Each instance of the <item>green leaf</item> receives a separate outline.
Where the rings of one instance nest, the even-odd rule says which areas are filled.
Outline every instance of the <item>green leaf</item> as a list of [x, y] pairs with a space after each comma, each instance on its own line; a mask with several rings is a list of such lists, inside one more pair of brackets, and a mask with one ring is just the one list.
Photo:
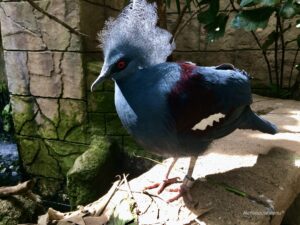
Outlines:
[[253, 0], [241, 0], [240, 5], [242, 7], [243, 7], [247, 6], [251, 4], [255, 4], [255, 1]]
[[111, 218], [109, 221], [108, 225], [123, 225], [128, 224], [133, 225], [137, 225], [137, 216], [135, 212], [134, 211], [134, 202], [133, 200], [128, 198], [129, 199], [124, 199], [117, 205]]
[[198, 19], [200, 23], [207, 24], [212, 23], [215, 19], [218, 13], [219, 9], [219, 0], [211, 0], [210, 5], [208, 10], [200, 13], [198, 15]]
[[270, 33], [265, 41], [262, 46], [263, 51], [264, 50], [267, 50], [268, 48], [269, 47], [275, 42], [276, 38], [276, 32], [274, 31]]
[[240, 4], [241, 7], [253, 6], [259, 4], [261, 4], [261, 6], [274, 6], [280, 3], [280, 0], [242, 0]]
[[226, 26], [229, 16], [223, 13], [220, 13], [215, 19], [212, 23], [208, 24], [204, 27], [206, 29], [207, 33], [206, 39], [208, 42], [212, 42], [219, 38], [224, 36]]
[[258, 2], [263, 5], [266, 6], [274, 6], [280, 3], [280, 0], [259, 0]]
[[297, 7], [293, 2], [293, 0], [289, 0], [284, 3], [286, 4], [283, 4], [280, 10], [280, 16], [281, 16], [286, 19], [291, 18], [297, 14]]
[[259, 8], [250, 10], [245, 10], [237, 14], [231, 22], [231, 26], [236, 29], [243, 29], [247, 31], [254, 31], [258, 29], [259, 28], [263, 29], [267, 27], [270, 16], [272, 15], [275, 10], [275, 8], [271, 7], [263, 7]]

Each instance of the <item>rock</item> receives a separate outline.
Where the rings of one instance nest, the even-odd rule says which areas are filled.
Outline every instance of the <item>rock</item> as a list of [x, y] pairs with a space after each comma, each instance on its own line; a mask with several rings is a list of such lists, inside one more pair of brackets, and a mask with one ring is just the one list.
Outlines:
[[60, 96], [62, 92], [62, 88], [61, 75], [59, 74], [54, 74], [53, 76], [47, 77], [49, 76], [44, 76], [30, 75], [30, 89], [31, 95], [41, 97], [49, 97], [56, 98], [60, 97]]
[[47, 48], [43, 40], [32, 8], [28, 2], [20, 1], [22, 2], [1, 2], [0, 7], [1, 31], [3, 48], [7, 50], [43, 50]]
[[28, 68], [28, 72], [33, 75], [48, 76], [49, 78], [54, 70], [53, 58], [52, 60], [53, 54], [50, 52], [28, 52], [28, 62], [27, 60]]
[[85, 204], [97, 199], [102, 194], [109, 188], [109, 185], [112, 181], [117, 173], [117, 169], [116, 167], [120, 166], [120, 160], [122, 154], [118, 145], [116, 142], [112, 141], [107, 138], [99, 136], [95, 136], [91, 144], [89, 149], [76, 159], [73, 167], [69, 171], [67, 175], [67, 185], [70, 202], [73, 207], [78, 205]]
[[283, 220], [282, 224], [291, 225], [300, 225], [300, 216], [299, 212], [300, 208], [300, 195], [298, 195], [298, 196], [294, 201], [291, 206], [290, 206], [286, 212], [284, 217]]
[[85, 97], [84, 92], [84, 79], [83, 81], [84, 75], [81, 55], [80, 53], [76, 53], [66, 52], [63, 56], [61, 68], [62, 68], [62, 74], [63, 74], [62, 78], [64, 86], [63, 93], [63, 98], [83, 99]]
[[[12, 113], [14, 124], [15, 130], [17, 134], [21, 133], [24, 129], [25, 123], [30, 122], [34, 119], [35, 116], [37, 111], [37, 107], [35, 107], [34, 101], [33, 97], [31, 97], [13, 96], [15, 95], [11, 96], [10, 100], [12, 107]], [[36, 133], [36, 129], [33, 133], [33, 134]]]
[[40, 98], [36, 98], [36, 104], [38, 104], [38, 106], [41, 112], [46, 118], [46, 119], [51, 121], [55, 126], [58, 126], [59, 120], [59, 106], [58, 99]]
[[3, 225], [14, 225], [28, 223], [32, 223], [36, 221], [37, 221], [37, 216], [42, 213], [42, 209], [41, 206], [29, 199], [25, 197], [21, 196], [11, 196], [4, 199], [0, 199], [0, 224]]
[[[84, 101], [69, 99], [61, 99], [59, 100], [60, 110], [60, 121], [58, 129], [58, 136], [60, 140], [65, 140], [75, 128], [83, 126], [86, 121], [87, 116], [86, 109], [86, 105]], [[76, 142], [83, 143], [87, 142], [86, 141], [86, 132], [84, 129], [83, 132], [74, 137], [74, 133], [73, 135], [73, 139], [75, 138]]]
[[27, 66], [26, 64], [27, 60], [27, 54], [24, 52], [16, 52], [4, 51], [4, 59], [6, 72], [6, 76], [7, 78], [9, 91], [13, 94], [24, 95], [28, 95], [29, 93], [29, 78]]

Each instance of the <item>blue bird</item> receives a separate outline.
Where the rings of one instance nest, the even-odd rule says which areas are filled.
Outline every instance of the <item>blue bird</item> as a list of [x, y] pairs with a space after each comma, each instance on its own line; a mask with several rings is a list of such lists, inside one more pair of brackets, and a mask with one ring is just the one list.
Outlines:
[[[194, 158], [203, 153], [214, 140], [225, 136], [237, 129], [250, 129], [272, 134], [277, 132], [276, 126], [255, 114], [249, 106], [252, 102], [250, 82], [250, 78], [245, 71], [241, 71], [230, 64], [224, 64], [214, 67], [206, 67], [198, 66], [190, 62], [166, 62], [167, 57], [171, 54], [175, 47], [172, 41], [172, 35], [166, 30], [157, 27], [157, 19], [156, 5], [148, 3], [144, 0], [135, 0], [125, 7], [119, 16], [106, 22], [104, 29], [99, 35], [104, 55], [104, 63], [100, 74], [92, 85], [91, 89], [106, 79], [113, 79], [115, 83], [115, 104], [117, 112], [123, 125], [142, 147], [154, 153], [173, 157], [173, 161], [168, 170], [164, 180], [159, 186], [159, 193], [168, 185], [177, 181], [176, 178], [167, 178], [177, 158], [181, 156], [190, 156]], [[184, 179], [178, 194], [169, 201], [176, 200], [192, 186], [193, 182], [192, 173], [195, 160], [191, 160], [189, 173]], [[159, 185], [155, 184], [148, 188], [153, 188]]]

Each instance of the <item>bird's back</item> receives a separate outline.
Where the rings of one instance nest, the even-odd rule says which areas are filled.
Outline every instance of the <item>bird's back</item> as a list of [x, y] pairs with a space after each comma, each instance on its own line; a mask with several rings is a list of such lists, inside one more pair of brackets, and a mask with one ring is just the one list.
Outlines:
[[[247, 74], [232, 67], [199, 67], [190, 63], [163, 63], [152, 67], [138, 71], [125, 80], [116, 82], [115, 104], [120, 118], [123, 124], [134, 137], [147, 149], [159, 154], [182, 155], [197, 155], [204, 151], [213, 140], [227, 135], [238, 128], [249, 129], [257, 129], [253, 124], [249, 119], [252, 111], [249, 107], [252, 101], [249, 79]], [[252, 123], [252, 128], [247, 124]]]

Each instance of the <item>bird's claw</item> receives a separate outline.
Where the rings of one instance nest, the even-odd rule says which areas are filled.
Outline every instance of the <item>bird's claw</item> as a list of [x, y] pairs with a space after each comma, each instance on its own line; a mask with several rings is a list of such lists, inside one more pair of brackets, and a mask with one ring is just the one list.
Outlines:
[[144, 190], [155, 189], [153, 188], [158, 188], [157, 194], [158, 193], [159, 194], [168, 186], [172, 184], [180, 182], [179, 181], [179, 177], [176, 177], [172, 178], [165, 179], [161, 182], [159, 183], [155, 183], [144, 188]]
[[[191, 177], [186, 175], [181, 184], [180, 187], [176, 188], [172, 188], [166, 189], [166, 191], [173, 192], [178, 192], [175, 196], [167, 200], [168, 203], [172, 202], [179, 199], [181, 197], [186, 193], [188, 193], [187, 198], [188, 196], [188, 200], [192, 201], [192, 197], [189, 195], [188, 191], [192, 186], [194, 182], [194, 179]], [[156, 183], [146, 187], [145, 188], [144, 190], [159, 188], [158, 189], [157, 193], [159, 194], [168, 186], [172, 184], [180, 182], [178, 177], [173, 177], [175, 178], [171, 178], [163, 180], [164, 181], [160, 183]]]
[[186, 175], [183, 180], [182, 183], [179, 188], [173, 188], [168, 189], [168, 191], [173, 192], [178, 192], [178, 194], [171, 198], [166, 201], [169, 203], [170, 203], [176, 200], [177, 200], [185, 194], [187, 194], [187, 196], [188, 200], [192, 202], [193, 201], [192, 197], [189, 192], [188, 192], [194, 183], [195, 182], [193, 178], [187, 175]]

